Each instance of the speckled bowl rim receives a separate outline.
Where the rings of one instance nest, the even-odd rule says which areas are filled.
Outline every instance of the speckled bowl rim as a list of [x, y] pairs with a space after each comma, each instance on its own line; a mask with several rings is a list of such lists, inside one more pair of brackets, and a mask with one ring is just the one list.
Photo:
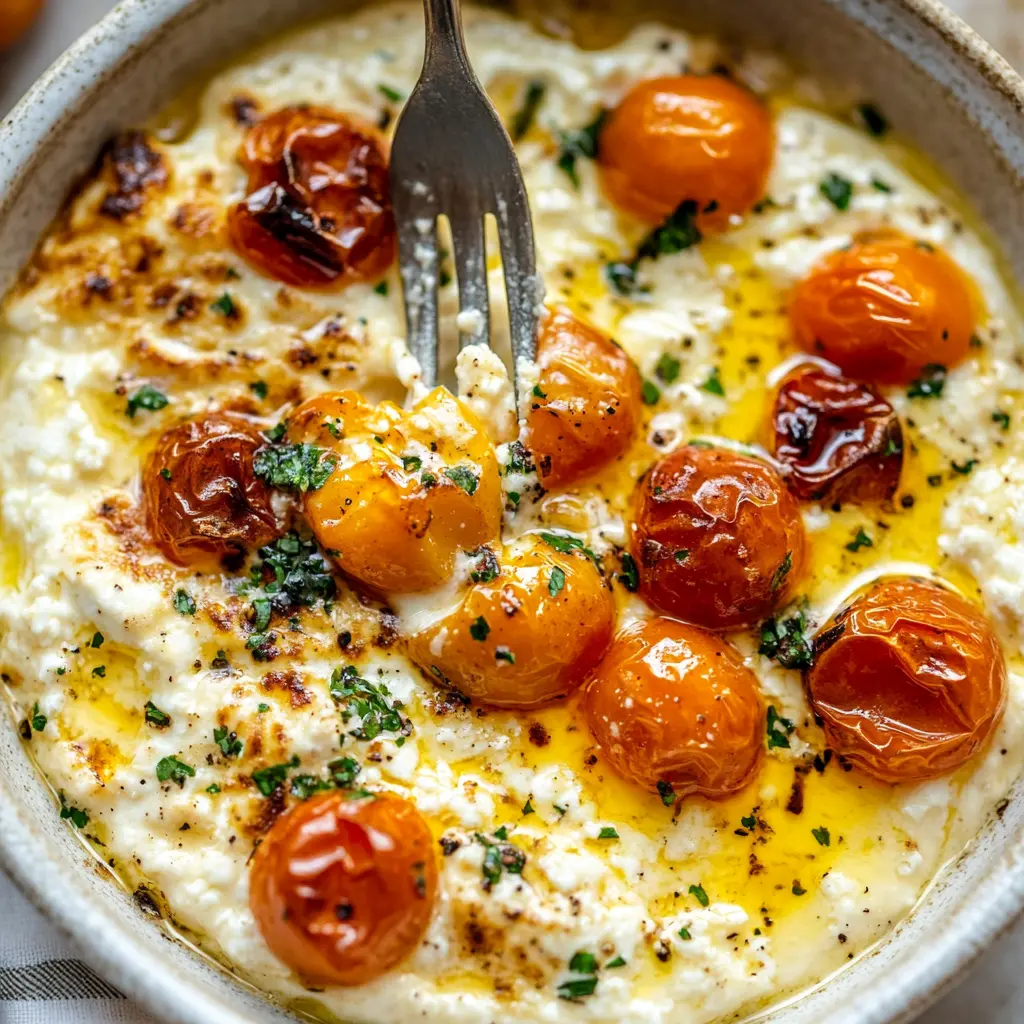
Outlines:
[[[150, 54], [168, 28], [190, 19], [222, 0], [125, 0], [59, 57], [0, 124], [0, 206], [0, 223], [15, 206], [70, 124], [92, 105], [102, 101], [105, 86], [116, 72]], [[253, 1024], [254, 1018], [173, 970], [163, 970], [133, 944], [126, 930], [98, 938], [94, 928], [102, 918], [82, 885], [59, 871], [42, 830], [19, 809], [13, 795], [0, 787], [0, 865], [28, 898], [76, 945], [84, 960], [154, 1016], [171, 1024]], [[959, 916], [957, 929], [948, 928], [914, 953], [896, 986], [875, 986], [841, 1014], [843, 1024], [891, 1024], [912, 1019], [960, 980], [984, 949], [1024, 913], [1024, 837], [1007, 838], [1004, 863], [989, 872], [1004, 875], [1005, 887], [987, 886], [984, 894]], [[967, 62], [1020, 116], [1024, 116], [1024, 81], [998, 53], [954, 13], [935, 0], [825, 0], [839, 9], [853, 5], [909, 14], [941, 40], [932, 57], [957, 56]], [[286, 1020], [268, 1002], [266, 1020]], [[992, 132], [988, 133], [994, 149], [999, 150]]]

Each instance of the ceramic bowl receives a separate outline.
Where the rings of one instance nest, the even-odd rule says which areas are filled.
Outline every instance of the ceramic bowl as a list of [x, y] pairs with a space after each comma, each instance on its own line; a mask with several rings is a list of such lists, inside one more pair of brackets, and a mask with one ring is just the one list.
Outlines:
[[[1017, 278], [1024, 279], [1024, 205], [1019, 200], [1024, 163], [1024, 85], [1011, 68], [955, 17], [932, 0], [716, 0], [656, 0], [640, 5], [654, 15], [776, 48], [830, 83], [881, 99], [893, 125], [934, 159], [975, 207]], [[0, 294], [10, 285], [76, 180], [92, 164], [103, 141], [119, 129], [139, 122], [187, 82], [210, 71], [232, 54], [298, 21], [343, 9], [344, 0], [126, 0], [63, 56], [0, 126]], [[77, 942], [86, 961], [160, 1019], [177, 1024], [267, 1024], [297, 1019], [168, 934], [162, 923], [146, 916], [58, 818], [52, 796], [32, 767], [9, 714], [0, 713], [0, 862], [34, 902]], [[806, 994], [760, 1016], [778, 1024], [877, 1024], [908, 1019], [921, 1011], [960, 975], [983, 948], [1018, 915], [1024, 903], [1024, 787], [1018, 786], [966, 852], [945, 870], [913, 913], [868, 955]]]

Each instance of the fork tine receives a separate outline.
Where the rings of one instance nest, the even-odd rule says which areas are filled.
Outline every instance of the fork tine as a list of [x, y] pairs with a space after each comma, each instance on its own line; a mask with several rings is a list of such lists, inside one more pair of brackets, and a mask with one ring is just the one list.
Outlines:
[[451, 229], [460, 305], [460, 312], [477, 311], [480, 315], [471, 331], [460, 332], [460, 347], [476, 343], [488, 344], [490, 333], [488, 287], [484, 222], [482, 214], [472, 206], [460, 205], [457, 211], [448, 214]]
[[436, 212], [431, 197], [413, 193], [417, 186], [404, 183], [392, 193], [398, 229], [399, 254], [407, 328], [407, 343], [410, 351], [420, 364], [422, 382], [429, 388], [437, 383], [438, 369], [437, 339], [438, 335], [438, 282], [439, 256]]
[[511, 342], [517, 391], [520, 363], [524, 360], [532, 362], [536, 357], [538, 310], [542, 297], [537, 276], [533, 230], [529, 206], [522, 180], [518, 176], [514, 185], [497, 196], [495, 213], [500, 241], [511, 332]]

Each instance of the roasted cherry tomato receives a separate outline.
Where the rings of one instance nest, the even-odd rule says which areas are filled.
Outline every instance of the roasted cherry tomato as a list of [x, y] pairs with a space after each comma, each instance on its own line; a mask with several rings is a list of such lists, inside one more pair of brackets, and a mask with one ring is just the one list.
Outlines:
[[750, 782], [760, 760], [765, 728], [764, 712], [754, 676], [735, 649], [715, 634], [670, 619], [658, 618], [632, 625], [620, 632], [583, 692], [587, 721], [604, 758], [619, 775], [667, 798], [698, 794], [713, 799], [725, 798]]
[[408, 593], [434, 589], [451, 577], [456, 553], [495, 541], [499, 531], [503, 505], [499, 466], [486, 429], [474, 413], [443, 388], [437, 388], [405, 413], [390, 401], [373, 406], [355, 392], [326, 393], [302, 404], [289, 419], [288, 439], [331, 449], [337, 465], [323, 487], [305, 494], [305, 512], [321, 546], [335, 557], [341, 569], [354, 578], [385, 593]]
[[579, 685], [601, 657], [611, 640], [614, 620], [614, 600], [591, 559], [584, 552], [562, 553], [540, 538], [529, 537], [501, 554], [500, 567], [490, 550], [473, 555], [476, 581], [469, 589], [457, 609], [436, 624], [412, 636], [410, 656], [438, 681], [475, 700], [503, 707], [531, 707], [564, 695]]
[[395, 250], [395, 225], [389, 196], [387, 154], [379, 132], [349, 116], [318, 107], [285, 107], [250, 128], [243, 145], [241, 160], [249, 173], [248, 196], [229, 213], [229, 228], [234, 249], [261, 273], [296, 287], [328, 287], [375, 279], [391, 265]]
[[533, 453], [541, 483], [549, 489], [568, 485], [584, 479], [622, 455], [629, 448], [641, 417], [641, 380], [628, 355], [608, 338], [564, 310], [547, 313], [541, 325], [538, 340], [539, 379], [530, 401], [525, 441]]
[[958, 768], [982, 748], [994, 731], [1005, 705], [1006, 666], [1000, 645], [984, 613], [963, 598], [931, 582], [910, 578], [889, 578], [878, 583], [841, 612], [815, 639], [816, 657], [806, 679], [814, 711], [822, 721], [829, 747], [850, 764], [881, 781], [893, 783], [932, 779]]
[[808, 363], [793, 370], [779, 386], [773, 412], [774, 447], [776, 459], [787, 467], [786, 486], [802, 500], [865, 503], [889, 500], [898, 487], [903, 459], [902, 427], [893, 407], [872, 388], [843, 377], [836, 369]]
[[147, 460], [143, 476], [143, 503], [148, 530], [158, 548], [168, 559], [180, 565], [209, 569], [239, 563], [246, 552], [267, 543], [280, 532], [267, 489], [253, 472], [253, 454], [266, 443], [256, 427], [243, 417], [224, 413], [188, 421], [166, 431]]
[[794, 289], [790, 306], [790, 318], [795, 339], [802, 348], [830, 360], [851, 376], [890, 384], [911, 383], [927, 365], [953, 366], [966, 355], [975, 325], [975, 302], [966, 276], [950, 258], [933, 247], [896, 235], [859, 242], [829, 255]]
[[424, 818], [410, 801], [388, 793], [361, 798], [339, 791], [306, 800], [278, 818], [253, 856], [250, 878], [250, 905], [262, 935], [273, 953], [310, 983], [322, 985], [360, 985], [390, 970], [416, 949], [428, 926], [437, 894], [437, 865], [433, 837]]
[[4, 0], [0, 7], [0, 50], [5, 49], [17, 42], [28, 30], [37, 17], [43, 5], [44, 0]]
[[804, 566], [805, 534], [799, 507], [777, 472], [763, 461], [727, 449], [690, 445], [672, 452], [653, 467], [639, 488], [632, 533], [632, 550], [639, 567], [641, 594], [658, 610], [714, 630], [754, 625], [787, 599]]
[[733, 215], [745, 213], [762, 195], [772, 159], [774, 136], [770, 113], [751, 92], [721, 75], [685, 75], [647, 80], [633, 86], [609, 117], [600, 135], [598, 156], [603, 186], [610, 199], [622, 209], [652, 224], [663, 222], [683, 200], [694, 200], [700, 213], [698, 224], [707, 229], [724, 228]]

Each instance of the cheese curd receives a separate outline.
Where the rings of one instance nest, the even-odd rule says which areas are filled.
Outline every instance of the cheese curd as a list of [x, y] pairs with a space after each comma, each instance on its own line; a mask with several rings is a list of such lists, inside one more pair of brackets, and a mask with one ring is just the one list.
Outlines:
[[[66, 210], [3, 305], [0, 405], [8, 441], [0, 465], [0, 670], [24, 739], [67, 820], [144, 902], [227, 967], [313, 1018], [384, 1022], [615, 1021], [621, 1024], [690, 1024], [746, 1014], [819, 981], [878, 942], [976, 832], [1015, 778], [1024, 727], [1024, 543], [1020, 318], [987, 240], [930, 168], [890, 136], [877, 137], [770, 56], [736, 53], [663, 25], [643, 23], [595, 50], [492, 11], [466, 10], [466, 37], [476, 70], [514, 134], [530, 198], [546, 297], [621, 346], [642, 380], [642, 425], [582, 482], [548, 489], [518, 435], [540, 386], [536, 367], [523, 367], [520, 410], [500, 356], [508, 347], [500, 269], [491, 266], [493, 348], [456, 345], [481, 329], [479, 311], [459, 311], [448, 265], [441, 266], [441, 315], [448, 379], [503, 468], [487, 530], [455, 559], [441, 588], [390, 597], [346, 574], [346, 551], [317, 548], [302, 511], [329, 473], [374, 464], [384, 443], [403, 485], [429, 493], [431, 473], [472, 499], [478, 478], [429, 443], [430, 432], [457, 445], [461, 419], [425, 415], [404, 435], [402, 421], [427, 393], [406, 345], [397, 267], [334, 289], [283, 284], [231, 248], [227, 212], [253, 199], [239, 149], [252, 123], [303, 103], [340, 112], [385, 140], [421, 66], [420, 8], [402, 3], [378, 6], [280, 38], [214, 77], [195, 104], [174, 104], [147, 131], [120, 137]], [[714, 444], [765, 460], [774, 389], [796, 363], [785, 311], [790, 290], [827, 255], [883, 230], [941, 249], [961, 270], [978, 296], [974, 336], [962, 361], [905, 386], [879, 385], [903, 424], [903, 471], [895, 497], [876, 505], [801, 503], [807, 564], [768, 566], [771, 619], [727, 635], [739, 671], [753, 675], [767, 714], [751, 780], [716, 802], [619, 778], [589, 732], [578, 693], [539, 707], [496, 709], [456, 693], [441, 667], [446, 623], [470, 588], [494, 579], [507, 549], [554, 547], [539, 585], [558, 601], [570, 562], [602, 582], [620, 629], [652, 618], [629, 553], [636, 482], [659, 458], [689, 443]], [[939, 780], [889, 785], [850, 770], [828, 751], [802, 684], [803, 644], [867, 583], [890, 574], [941, 579], [988, 612], [1008, 661], [1004, 713], [979, 755]], [[414, 803], [438, 843], [437, 895], [426, 928], [391, 971], [351, 987], [311, 985], [270, 950], [249, 902], [250, 857], [283, 813], [326, 790], [394, 794]], [[601, 185], [599, 116], [643, 80], [708, 73], [724, 64], [772, 115], [771, 162], [762, 200], [725, 218], [673, 213], [674, 240], [612, 204]], [[168, 429], [226, 411], [269, 439], [249, 460], [273, 486], [274, 539], [221, 565], [191, 567], [165, 559], [147, 532], [140, 476]], [[331, 456], [285, 465], [276, 446], [295, 407], [325, 393], [358, 392], [371, 409], [355, 440], [327, 413], [309, 427]], [[391, 560], [400, 531], [383, 531], [372, 554]], [[492, 626], [479, 614], [461, 639], [486, 641]], [[412, 660], [405, 640], [426, 637]], [[495, 662], [516, 657], [498, 641]]]

